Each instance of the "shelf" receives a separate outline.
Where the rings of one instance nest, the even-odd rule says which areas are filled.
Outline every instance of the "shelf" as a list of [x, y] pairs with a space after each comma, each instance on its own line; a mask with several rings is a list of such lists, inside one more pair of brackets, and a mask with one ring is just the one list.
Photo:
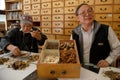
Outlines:
[[19, 19], [7, 19], [7, 21], [14, 21], [18, 20], [19, 22]]
[[9, 3], [20, 2], [22, 0], [5, 0], [6, 4], [8, 1]]
[[17, 11], [18, 12], [23, 10], [19, 10], [15, 9], [16, 10], [6, 10], [6, 12], [16, 12]]
[[10, 27], [11, 25], [16, 23], [16, 21], [19, 21], [22, 14], [22, 0], [5, 0], [5, 2], [6, 10], [5, 8], [6, 18], [7, 30], [9, 29], [9, 25]]

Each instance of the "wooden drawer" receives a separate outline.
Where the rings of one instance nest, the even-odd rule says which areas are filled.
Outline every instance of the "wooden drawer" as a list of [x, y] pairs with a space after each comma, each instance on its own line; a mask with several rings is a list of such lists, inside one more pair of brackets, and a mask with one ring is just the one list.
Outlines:
[[120, 21], [120, 14], [113, 14], [113, 21]]
[[70, 40], [70, 36], [68, 35], [64, 36], [66, 35], [56, 35], [56, 39], [59, 40]]
[[51, 9], [41, 9], [41, 15], [47, 15], [51, 14]]
[[51, 34], [51, 28], [42, 28], [42, 32], [45, 34]]
[[42, 8], [51, 8], [51, 2], [47, 2], [49, 3], [42, 3]]
[[120, 30], [120, 22], [113, 22], [113, 24], [112, 28], [115, 30]]
[[90, 5], [93, 5], [94, 4], [94, 0], [79, 0], [79, 3], [86, 3]]
[[51, 2], [53, 0], [41, 0], [41, 3], [46, 2]]
[[55, 40], [55, 35], [46, 35], [48, 39], [53, 40], [51, 39]]
[[96, 20], [101, 21], [112, 21], [112, 14], [96, 14], [95, 17]]
[[71, 35], [72, 31], [72, 29], [65, 29], [65, 35]]
[[31, 10], [31, 15], [40, 15], [40, 10]]
[[101, 5], [103, 6], [95, 6], [95, 13], [112, 13], [112, 6], [105, 6]]
[[52, 10], [52, 14], [63, 14], [64, 12], [63, 13], [63, 8], [53, 8]]
[[23, 0], [23, 4], [31, 4], [31, 0]]
[[27, 14], [31, 15], [31, 10], [25, 10], [24, 9], [23, 14]]
[[31, 10], [31, 5], [24, 5], [23, 8], [23, 10]]
[[114, 0], [114, 4], [120, 4], [120, 1], [118, 0]]
[[78, 4], [78, 0], [66, 0], [65, 2], [65, 6], [77, 6]]
[[112, 4], [113, 2], [113, 0], [95, 0], [95, 4]]
[[111, 26], [112, 28], [113, 24], [112, 26], [112, 21], [107, 22], [109, 21], [104, 21], [99, 23], [104, 24]]
[[64, 26], [63, 22], [52, 22], [52, 27], [59, 27], [63, 28]]
[[55, 34], [63, 34], [63, 28], [52, 28], [52, 33]]
[[[42, 78], [80, 78], [80, 66], [81, 68], [80, 64], [77, 50], [75, 41], [71, 40], [46, 40], [42, 50], [41, 53], [40, 58], [37, 64], [37, 68], [38, 76]], [[49, 63], [49, 60], [48, 63], [45, 63], [46, 55], [49, 57], [50, 55], [50, 57], [54, 56], [55, 58], [57, 55], [57, 60], [60, 61], [57, 63]], [[63, 44], [63, 45], [67, 43], [68, 45], [73, 44], [74, 49], [70, 50], [71, 49], [67, 50], [59, 50], [62, 49], [58, 46], [61, 46], [58, 44]], [[69, 61], [68, 59], [71, 59], [72, 56], [72, 58], [71, 62], [74, 61], [77, 63], [72, 63], [68, 62], [68, 63], [63, 62], [63, 64], [61, 61], [63, 60], [59, 60], [58, 59], [62, 59], [64, 60], [66, 58], [66, 54], [67, 56], [67, 61]], [[51, 49], [43, 48], [46, 46], [48, 46], [49, 45]], [[62, 55], [62, 53], [65, 57], [65, 58]], [[69, 55], [67, 55], [68, 53]], [[59, 49], [56, 49], [57, 48]], [[76, 57], [73, 57], [74, 56]]]
[[40, 16], [32, 16], [34, 22], [35, 21], [40, 21]]
[[65, 22], [65, 28], [75, 28], [78, 24], [78, 22], [74, 22], [72, 21], [70, 22]]
[[77, 21], [76, 15], [68, 14], [66, 14], [65, 17], [65, 21]]
[[64, 7], [64, 2], [62, 1], [56, 1], [58, 2], [53, 2], [53, 6], [52, 4], [53, 8], [60, 7]]
[[113, 12], [116, 13], [120, 13], [120, 5], [114, 5], [114, 7]]
[[52, 21], [63, 21], [63, 15], [53, 15], [52, 17]]
[[41, 27], [51, 27], [51, 22], [41, 22]]
[[76, 7], [65, 7], [65, 14], [71, 13], [75, 13], [76, 9]]
[[42, 21], [51, 21], [51, 16], [47, 15], [48, 16], [42, 16]]
[[32, 4], [32, 10], [36, 9], [40, 9], [40, 4]]
[[31, 0], [32, 3], [40, 3], [40, 0]]

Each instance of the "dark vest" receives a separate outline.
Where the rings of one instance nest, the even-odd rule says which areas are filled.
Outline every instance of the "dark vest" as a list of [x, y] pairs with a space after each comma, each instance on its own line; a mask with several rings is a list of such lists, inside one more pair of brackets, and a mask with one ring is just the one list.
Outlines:
[[108, 26], [104, 25], [101, 25], [101, 26], [98, 31], [95, 35], [95, 37], [90, 50], [90, 63], [97, 64], [99, 60], [103, 59], [103, 60], [108, 57], [108, 56], [110, 52], [110, 46], [108, 40]]
[[[90, 53], [90, 63], [97, 64], [99, 60], [107, 58], [110, 52], [110, 46], [108, 40], [108, 26], [106, 25], [101, 24], [100, 28], [98, 30], [94, 36], [94, 38], [93, 42], [91, 46]], [[83, 50], [83, 46], [81, 46], [82, 42], [81, 44], [82, 41], [78, 39], [82, 39], [83, 38], [79, 38], [78, 32], [77, 34], [73, 31], [72, 35], [74, 40], [76, 41], [76, 43], [79, 55], [80, 61], [82, 64], [83, 62], [83, 53], [84, 55]]]

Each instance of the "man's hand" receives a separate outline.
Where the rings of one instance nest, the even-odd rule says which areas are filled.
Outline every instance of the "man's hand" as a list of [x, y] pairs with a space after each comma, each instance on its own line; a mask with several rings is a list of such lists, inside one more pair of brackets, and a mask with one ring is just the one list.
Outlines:
[[100, 60], [97, 65], [99, 67], [108, 67], [109, 65], [109, 63], [105, 60]]
[[21, 54], [21, 53], [20, 49], [16, 46], [10, 44], [10, 45], [7, 46], [7, 49], [11, 51], [15, 56], [20, 56]]
[[37, 40], [41, 40], [41, 36], [39, 32], [40, 31], [33, 31], [31, 32], [30, 32], [32, 37], [36, 38]]

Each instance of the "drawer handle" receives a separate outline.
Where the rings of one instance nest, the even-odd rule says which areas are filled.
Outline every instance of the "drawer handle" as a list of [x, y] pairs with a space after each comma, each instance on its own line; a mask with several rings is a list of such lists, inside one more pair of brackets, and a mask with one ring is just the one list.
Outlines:
[[47, 4], [45, 5], [43, 6], [46, 7], [49, 5]]
[[68, 9], [68, 11], [72, 12], [73, 11], [75, 10], [73, 9]]
[[64, 69], [62, 72], [63, 76], [64, 75], [67, 73]]
[[120, 19], [120, 15], [118, 18]]
[[44, 24], [46, 26], [49, 24]]
[[70, 2], [67, 4], [74, 4], [74, 2]]
[[101, 11], [106, 11], [108, 9], [106, 8], [100, 8]]
[[48, 32], [48, 30], [44, 30], [44, 32]]
[[107, 2], [107, 0], [101, 0], [101, 2]]
[[70, 18], [70, 16], [67, 18], [72, 19], [75, 17], [71, 16]]
[[39, 6], [34, 6], [34, 8], [37, 8]]
[[60, 5], [60, 3], [57, 4], [57, 3], [54, 5]]
[[73, 24], [68, 24], [69, 26], [73, 26]]
[[55, 30], [55, 32], [60, 32], [60, 30]]
[[34, 17], [34, 20], [38, 20], [37, 16], [35, 19]]
[[57, 26], [61, 24], [55, 24]]
[[51, 69], [50, 74], [55, 74], [55, 72], [56, 71], [52, 70]]
[[34, 0], [32, 1], [37, 2], [39, 0]]
[[48, 11], [43, 11], [44, 13], [48, 13]]
[[60, 12], [60, 10], [55, 10], [55, 12]]
[[83, 1], [83, 3], [89, 3], [89, 1]]
[[106, 16], [102, 17], [101, 15], [100, 18], [101, 19], [106, 19]]
[[120, 27], [120, 25], [117, 26]]
[[48, 17], [44, 17], [44, 19], [48, 19]]
[[55, 19], [60, 19], [60, 17], [55, 17]]
[[120, 34], [118, 33], [117, 33], [118, 37]]

